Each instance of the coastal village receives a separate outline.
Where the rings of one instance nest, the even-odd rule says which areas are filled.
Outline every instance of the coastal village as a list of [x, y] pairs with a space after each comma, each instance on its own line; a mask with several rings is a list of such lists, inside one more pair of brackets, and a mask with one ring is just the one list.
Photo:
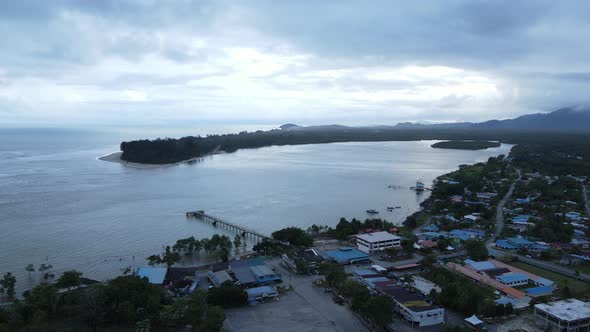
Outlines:
[[[572, 175], [553, 175], [527, 171], [525, 166], [508, 157], [498, 156], [474, 165], [461, 165], [458, 170], [440, 177], [430, 187], [419, 182], [411, 190], [432, 192], [430, 197], [422, 203], [423, 209], [408, 217], [402, 226], [385, 220], [390, 206], [368, 211], [365, 221], [341, 219], [335, 227], [313, 225], [305, 230], [293, 227], [279, 230], [268, 236], [209, 215], [204, 211], [188, 212], [187, 217], [197, 219], [224, 230], [223, 234], [235, 234], [233, 241], [226, 235], [215, 235], [210, 239], [181, 238], [161, 254], [148, 257], [146, 264], [106, 284], [110, 287], [121, 278], [128, 278], [158, 288], [174, 313], [159, 314], [159, 323], [171, 328], [181, 326], [194, 329], [197, 323], [184, 321], [182, 317], [194, 301], [206, 301], [213, 308], [223, 308], [215, 324], [202, 330], [252, 331], [259, 330], [310, 330], [363, 331], [588, 331], [590, 327], [590, 304], [585, 301], [590, 293], [590, 223], [586, 191], [587, 177]], [[65, 272], [55, 285], [58, 303], [68, 302], [68, 294], [87, 292], [94, 287], [93, 282]], [[186, 266], [182, 257], [197, 254], [202, 250], [219, 258], [218, 262], [199, 266]], [[149, 330], [150, 318], [136, 323], [135, 330]], [[36, 288], [26, 296], [25, 303], [34, 295], [41, 296]], [[255, 242], [251, 251], [244, 251], [247, 242]], [[3, 304], [3, 310], [11, 310], [9, 304]], [[241, 254], [231, 255], [232, 248]]]

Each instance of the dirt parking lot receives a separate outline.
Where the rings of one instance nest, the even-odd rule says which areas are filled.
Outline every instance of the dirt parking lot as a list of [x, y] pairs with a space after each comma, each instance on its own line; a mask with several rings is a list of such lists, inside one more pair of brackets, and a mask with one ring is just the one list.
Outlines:
[[254, 332], [271, 331], [275, 332], [282, 331], [304, 332], [305, 331], [337, 331], [333, 323], [323, 317], [315, 308], [311, 306], [300, 296], [294, 292], [290, 292], [280, 297], [278, 301], [269, 302], [261, 304], [255, 307], [247, 307], [231, 309], [226, 310], [226, 320], [223, 326], [229, 331], [250, 331]]
[[285, 285], [291, 285], [295, 289], [281, 296], [278, 301], [260, 304], [255, 307], [247, 307], [226, 310], [226, 320], [224, 326], [229, 331], [271, 331], [275, 332], [284, 331], [302, 332], [307, 331], [331, 331], [346, 332], [350, 331], [359, 332], [367, 331], [367, 329], [345, 305], [338, 305], [332, 300], [332, 296], [321, 289], [313, 287], [312, 282], [320, 276], [303, 276], [292, 274], [280, 265], [280, 260], [274, 259], [266, 263], [281, 274]]

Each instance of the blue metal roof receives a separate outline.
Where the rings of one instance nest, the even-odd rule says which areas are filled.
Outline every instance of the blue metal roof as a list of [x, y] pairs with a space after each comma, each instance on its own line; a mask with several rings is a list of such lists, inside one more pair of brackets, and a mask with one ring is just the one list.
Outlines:
[[236, 278], [242, 285], [249, 284], [257, 282], [255, 275], [251, 271], [250, 267], [256, 266], [260, 266], [265, 265], [264, 260], [257, 258], [251, 259], [234, 261], [229, 263], [231, 271], [233, 271]]
[[512, 222], [528, 222], [528, 220], [532, 217], [529, 215], [519, 215], [512, 218]]
[[150, 283], [155, 284], [163, 284], [168, 268], [145, 267], [140, 267], [137, 271], [137, 275], [141, 278], [145, 277], [146, 278], [147, 278]]
[[512, 244], [518, 246], [524, 246], [533, 245], [534, 243], [523, 238], [517, 237], [512, 237], [512, 238], [505, 239]]
[[433, 224], [423, 227], [423, 230], [426, 231], [437, 232], [439, 231], [439, 227]]
[[517, 249], [517, 247], [513, 245], [506, 240], [497, 240], [495, 245], [501, 248], [508, 249]]
[[529, 280], [529, 277], [525, 275], [514, 273], [510, 273], [512, 274], [507, 274], [499, 276], [495, 278], [500, 281], [505, 283], [518, 282], [522, 281]]
[[485, 236], [485, 232], [481, 231], [467, 230], [462, 230], [456, 229], [451, 231], [450, 230], [450, 235], [454, 237], [460, 237], [464, 236], [471, 237], [483, 237]]
[[474, 269], [478, 271], [480, 271], [492, 269], [496, 268], [496, 267], [492, 262], [486, 261], [477, 262], [469, 259], [468, 259], [464, 261], [464, 263], [469, 265]]
[[543, 278], [540, 278], [536, 280], [536, 282], [544, 286], [549, 286], [554, 285], [554, 282], [551, 280]]
[[339, 262], [351, 261], [358, 260], [364, 260], [370, 257], [368, 255], [356, 249], [348, 247], [345, 247], [334, 250], [325, 251], [324, 253], [331, 258]]
[[459, 235], [452, 235], [453, 238], [463, 240], [461, 241], [466, 241], [470, 239], [472, 239], [467, 235], [461, 234]]
[[276, 287], [272, 286], [263, 286], [259, 287], [251, 288], [245, 290], [249, 297], [253, 297], [258, 296], [264, 294], [278, 294]]
[[554, 290], [553, 286], [541, 286], [537, 287], [529, 288], [525, 290], [527, 294], [534, 295], [539, 295], [543, 294], [552, 293]]

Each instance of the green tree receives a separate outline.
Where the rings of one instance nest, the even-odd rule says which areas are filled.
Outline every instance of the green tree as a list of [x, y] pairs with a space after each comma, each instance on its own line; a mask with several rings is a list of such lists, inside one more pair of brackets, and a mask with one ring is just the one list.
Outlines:
[[413, 235], [408, 238], [401, 241], [401, 243], [403, 251], [407, 253], [407, 254], [411, 254], [415, 252], [414, 243], [416, 243], [417, 239], [418, 238], [414, 235]]
[[323, 262], [319, 267], [319, 271], [325, 278], [328, 283], [331, 287], [335, 287], [337, 288], [341, 286], [346, 278], [346, 275], [343, 268], [337, 264], [332, 262]]
[[248, 296], [246, 292], [242, 289], [236, 286], [223, 284], [221, 287], [215, 288], [210, 289], [207, 296], [207, 303], [211, 305], [215, 305], [220, 306], [225, 308], [230, 307], [235, 307], [245, 305], [247, 302]]
[[126, 324], [136, 322], [140, 319], [151, 318], [157, 319], [163, 297], [163, 292], [161, 288], [148, 282], [147, 278], [141, 278], [134, 276], [121, 276], [110, 281], [105, 288], [105, 316], [107, 321], [117, 324]]
[[344, 281], [343, 285], [341, 290], [343, 294], [351, 299], [351, 303], [352, 309], [357, 311], [362, 312], [366, 311], [366, 307], [368, 302], [370, 298], [370, 294], [367, 288], [356, 281], [348, 279]]
[[233, 244], [234, 248], [236, 248], [236, 249], [240, 247], [242, 243], [242, 240], [240, 235], [238, 234], [234, 237]]
[[157, 264], [161, 264], [162, 262], [162, 258], [159, 256], [161, 255], [152, 255], [148, 257], [147, 256], [148, 265], [152, 266]]
[[203, 331], [221, 331], [225, 318], [225, 314], [222, 308], [218, 306], [210, 306], [207, 311], [207, 318], [203, 327]]
[[482, 241], [477, 240], [473, 239], [470, 239], [465, 241], [464, 245], [468, 255], [474, 260], [478, 261], [480, 260], [484, 260], [488, 258], [489, 254], [484, 242]]
[[303, 230], [299, 228], [295, 227], [289, 227], [273, 232], [272, 235], [273, 239], [284, 242], [287, 242], [295, 246], [301, 246], [308, 247], [313, 244], [313, 239]]
[[161, 261], [167, 265], [169, 267], [178, 262], [181, 260], [180, 254], [179, 253], [172, 250], [170, 246], [165, 246], [165, 251], [162, 257]]
[[41, 283], [33, 288], [30, 292], [26, 298], [26, 303], [32, 307], [34, 311], [41, 311], [45, 313], [49, 316], [55, 311], [55, 306], [57, 299], [57, 291], [55, 287], [51, 285], [45, 283]]
[[514, 309], [512, 303], [509, 303], [505, 305], [505, 313], [506, 315], [510, 315], [514, 313]]
[[367, 310], [369, 315], [371, 319], [376, 325], [381, 327], [385, 326], [393, 321], [393, 317], [394, 305], [391, 299], [387, 296], [377, 296], [372, 298], [368, 301]]
[[232, 247], [232, 242], [230, 238], [226, 235], [221, 235], [220, 238], [218, 246], [220, 249], [224, 249], [225, 250], [230, 251]]
[[0, 281], [0, 291], [1, 293], [5, 293], [7, 294], [9, 298], [10, 298], [14, 297], [16, 280], [15, 276], [13, 276], [11, 272], [6, 272]]
[[85, 290], [81, 299], [82, 317], [88, 326], [94, 331], [96, 330], [99, 325], [105, 322], [105, 305], [106, 301], [105, 286], [100, 284], [89, 287]]
[[61, 288], [67, 288], [76, 287], [80, 285], [81, 283], [81, 279], [82, 273], [78, 271], [74, 270], [70, 270], [72, 271], [68, 271], [64, 272], [57, 282], [57, 286]]
[[309, 265], [304, 259], [298, 258], [295, 260], [296, 270], [298, 274], [302, 274], [304, 275], [309, 273], [310, 271]]
[[25, 271], [29, 272], [28, 273], [28, 274], [29, 280], [31, 276], [31, 272], [35, 272], [35, 268], [33, 264], [28, 264], [27, 266], [26, 264]]
[[48, 264], [43, 263], [39, 266], [38, 271], [39, 272], [41, 272], [44, 279], [45, 280], [49, 279], [52, 275], [51, 276], [51, 271], [53, 268], [53, 266], [51, 264], [47, 263]]
[[335, 232], [337, 238], [343, 240], [347, 238], [347, 237], [351, 235], [356, 234], [356, 232], [352, 224], [345, 219], [346, 218], [341, 218], [339, 222], [336, 227]]

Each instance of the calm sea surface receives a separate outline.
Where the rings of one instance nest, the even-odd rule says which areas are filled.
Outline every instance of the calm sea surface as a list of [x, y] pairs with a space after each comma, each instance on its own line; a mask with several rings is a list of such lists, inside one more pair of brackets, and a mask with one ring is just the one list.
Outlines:
[[[8, 271], [17, 275], [19, 292], [29, 287], [40, 277], [34, 273], [30, 279], [24, 269], [29, 262], [38, 265], [48, 259], [57, 273], [76, 268], [89, 278], [104, 279], [121, 273], [122, 269], [131, 265], [134, 255], [136, 265], [143, 265], [147, 256], [160, 252], [163, 245], [172, 244], [180, 237], [208, 237], [217, 232], [226, 232], [195, 220], [186, 220], [184, 212], [204, 208], [208, 213], [268, 233], [286, 226], [307, 227], [315, 223], [334, 226], [340, 217], [366, 218], [365, 209], [376, 209], [381, 212], [378, 216], [394, 222], [401, 222], [408, 215], [419, 209], [419, 203], [427, 198], [428, 193], [418, 195], [409, 189], [418, 179], [430, 184], [435, 177], [455, 169], [460, 164], [484, 161], [489, 157], [509, 153], [510, 145], [479, 151], [431, 149], [432, 141], [402, 142], [350, 143], [272, 147], [248, 150], [208, 157], [196, 163], [156, 169], [132, 169], [116, 163], [100, 161], [96, 157], [118, 150], [119, 141], [136, 138], [157, 137], [160, 133], [147, 130], [139, 132], [92, 132], [68, 130], [0, 130], [0, 275]], [[233, 129], [221, 128], [199, 132], [169, 132], [170, 137], [185, 134], [201, 134], [248, 129], [243, 127]], [[386, 212], [386, 206], [402, 206], [394, 212]], [[407, 189], [388, 189], [389, 184]]]

